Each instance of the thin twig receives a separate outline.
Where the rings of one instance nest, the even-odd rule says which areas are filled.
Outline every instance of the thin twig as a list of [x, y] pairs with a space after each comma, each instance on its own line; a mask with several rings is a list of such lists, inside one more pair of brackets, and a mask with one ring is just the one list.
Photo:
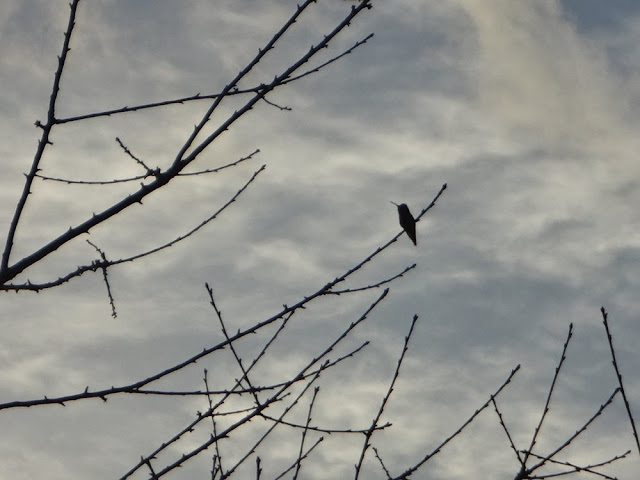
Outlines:
[[[351, 323], [333, 343], [318, 356], [312, 359], [296, 376], [285, 382], [281, 388], [258, 407], [252, 407], [251, 412], [243, 418], [215, 436], [205, 445], [201, 445], [197, 450], [193, 450], [187, 459], [183, 457], [185, 461], [197, 455], [202, 451], [206, 450], [209, 446], [257, 416], [261, 416], [267, 406], [282, 399], [283, 395], [293, 384], [305, 380], [308, 376], [309, 370], [323, 358], [355, 328], [361, 323], [365, 321], [368, 315], [388, 294], [387, 288], [369, 307], [359, 319]], [[171, 440], [165, 442], [146, 458], [152, 458], [187, 433], [191, 433], [196, 425], [213, 412], [211, 411], [201, 415], [175, 435]], [[362, 346], [357, 349], [335, 361], [326, 361], [312, 374], [313, 379], [322, 372], [335, 365], [342, 359], [350, 358], [357, 351], [361, 350]], [[124, 480], [134, 474], [145, 463], [139, 462], [120, 479]], [[171, 468], [167, 467], [167, 472], [180, 466], [180, 462], [175, 462]], [[236, 341], [239, 337], [235, 335], [230, 341]], [[221, 401], [216, 405], [221, 405]]]
[[[66, 402], [94, 398], [100, 398], [105, 401], [108, 396], [121, 393], [147, 393], [141, 389], [146, 386], [171, 374], [179, 371], [206, 356], [227, 346], [228, 342], [226, 340], [192, 356], [184, 361], [162, 371], [147, 378], [128, 385], [99, 390], [95, 392], [89, 392], [88, 386], [82, 394], [74, 394], [50, 399], [46, 396], [42, 399], [8, 402], [0, 405], [0, 409], [27, 407], [49, 404], [57, 404], [62, 405]], [[317, 298], [329, 294], [336, 286], [344, 281], [385, 250], [399, 237], [399, 233], [384, 245], [378, 248], [347, 271], [326, 284], [311, 294], [291, 305], [284, 305], [281, 311], [262, 321], [257, 323], [250, 327], [231, 336], [229, 342], [232, 342], [256, 332], [278, 320], [292, 314]], [[444, 185], [425, 210], [429, 210], [433, 206], [444, 190]]]
[[25, 184], [10, 223], [6, 241], [0, 263], [0, 284], [13, 277], [9, 270], [9, 261], [14, 242], [15, 234], [23, 211], [30, 193], [34, 178], [40, 169], [40, 163], [46, 147], [52, 143], [50, 139], [51, 131], [55, 123], [55, 112], [62, 74], [70, 49], [69, 45], [74, 26], [79, 0], [73, 0], [70, 5], [69, 21], [64, 36], [62, 51], [58, 58], [58, 66], [54, 76], [54, 81], [49, 101], [46, 123], [35, 122], [43, 131], [29, 172], [26, 176]]
[[[289, 19], [281, 28], [267, 43], [264, 48], [259, 49], [257, 54], [223, 89], [220, 95], [215, 98], [212, 104], [183, 145], [176, 156], [173, 164], [177, 169], [181, 169], [180, 165], [190, 163], [210, 144], [222, 133], [228, 129], [234, 122], [250, 109], [281, 81], [277, 76], [273, 81], [269, 90], [262, 88], [255, 93], [252, 98], [248, 101], [219, 127], [197, 146], [193, 150], [188, 156], [184, 157], [188, 150], [209, 121], [214, 112], [229, 93], [235, 89], [240, 81], [254, 68], [292, 26], [302, 14], [316, 0], [307, 0], [302, 4], [297, 6], [296, 10]], [[287, 78], [297, 67], [290, 72], [291, 67], [287, 70], [288, 74], [283, 79]], [[315, 52], [308, 57], [315, 55]]]
[[[306, 459], [309, 455], [320, 443], [324, 441], [324, 437], [319, 437], [316, 441], [309, 449], [307, 449], [302, 457], [302, 460]], [[297, 464], [297, 460], [280, 474], [273, 479], [278, 480], [282, 479], [285, 475], [295, 468], [296, 464]], [[280, 423], [284, 424], [285, 422], [281, 421]]]
[[366, 453], [370, 445], [370, 441], [373, 434], [383, 413], [387, 403], [393, 391], [393, 389], [399, 375], [400, 369], [405, 356], [408, 349], [409, 341], [413, 333], [418, 316], [414, 314], [408, 334], [406, 335], [402, 351], [399, 358], [391, 381], [388, 389], [382, 401], [379, 409], [366, 433], [363, 445], [358, 462], [355, 467], [355, 480], [359, 478]]
[[[322, 353], [315, 357], [293, 377], [279, 390], [257, 407], [250, 413], [230, 426], [215, 437], [211, 438], [197, 447], [184, 454], [177, 460], [158, 472], [158, 477], [161, 477], [177, 468], [207, 449], [218, 440], [227, 436], [233, 431], [250, 421], [261, 413], [265, 409], [280, 398], [290, 387], [301, 380], [305, 373], [329, 353], [340, 343], [359, 325], [367, 319], [370, 312], [378, 306], [384, 299], [390, 290], [386, 289], [366, 310], [358, 319], [350, 324]], [[304, 390], [310, 387], [313, 382], [328, 365], [329, 361], [322, 363], [322, 367], [307, 385]], [[241, 461], [229, 470], [223, 473], [222, 478], [226, 478], [239, 466]], [[133, 469], [120, 479], [123, 480], [132, 474], [137, 469]], [[253, 451], [256, 445], [242, 459], [242, 463]], [[275, 421], [273, 427], [277, 426], [280, 423]], [[290, 410], [285, 409], [283, 415]]]
[[382, 468], [386, 475], [387, 479], [392, 479], [391, 475], [389, 471], [385, 465], [376, 447], [374, 445], [372, 448], [374, 452], [376, 458], [379, 462]]
[[[615, 397], [619, 392], [621, 388], [617, 387], [613, 392], [606, 401], [605, 401], [585, 424], [570, 436], [565, 442], [543, 458], [541, 461], [526, 470], [526, 476], [521, 478], [528, 478], [532, 472], [545, 465], [547, 461], [551, 459], [570, 444], [573, 440], [586, 431], [589, 426], [593, 423], [612, 402]], [[525, 457], [529, 457], [530, 452], [525, 452]]]
[[[321, 427], [309, 425], [302, 425], [282, 420], [281, 423], [285, 426], [298, 429], [305, 429], [321, 433], [332, 434], [357, 434], [359, 435], [366, 434], [370, 427], [361, 429], [341, 428], [335, 428]], [[375, 426], [375, 430], [385, 430], [393, 425], [389, 422], [384, 424]], [[276, 421], [278, 420], [262, 412], [261, 417], [268, 420]]]
[[612, 358], [612, 363], [614, 367], [619, 386], [632, 429], [633, 434], [639, 454], [640, 452], [640, 443], [634, 419], [629, 402], [627, 398], [622, 379], [622, 375], [619, 369], [615, 354], [612, 337], [608, 322], [608, 314], [603, 306], [601, 308], [601, 312], [611, 354]]
[[[242, 377], [236, 382], [240, 386], [245, 381], [250, 389], [255, 402], [256, 406], [260, 405], [260, 401], [256, 392], [249, 378], [248, 371], [244, 366], [240, 357], [235, 347], [233, 342], [229, 342], [229, 347], [242, 373]], [[207, 284], [205, 285], [210, 299], [210, 303], [214, 309], [220, 324], [222, 332], [226, 340], [229, 341], [229, 337], [223, 320], [221, 311], [218, 308], [215, 302], [212, 288]], [[256, 365], [254, 364], [250, 366]]]
[[501, 413], [498, 408], [497, 403], [493, 398], [492, 403], [494, 407], [496, 414], [498, 415], [499, 421], [509, 441], [510, 446], [516, 455], [518, 461], [521, 467], [524, 467], [525, 465], [521, 456], [513, 441], [509, 431], [505, 423]]
[[[131, 177], [118, 179], [92, 181], [82, 180], [77, 180], [62, 178], [51, 177], [39, 174], [36, 174], [36, 177], [46, 181], [50, 181], [59, 182], [67, 184], [86, 185], [106, 185], [131, 182], [143, 180], [151, 176], [155, 176], [158, 170], [152, 170], [143, 175], [139, 175]], [[176, 177], [194, 176], [212, 173], [217, 173], [223, 170], [237, 165], [245, 161], [254, 158], [252, 157], [261, 151], [257, 149], [248, 155], [240, 158], [239, 159], [219, 167], [191, 172], [180, 172]]]
[[553, 379], [551, 383], [540, 420], [534, 431], [529, 447], [526, 451], [521, 463], [521, 468], [525, 469], [528, 458], [536, 443], [537, 437], [544, 421], [549, 410], [549, 406], [556, 382], [558, 378], [560, 370], [566, 358], [567, 349], [572, 336], [573, 324], [570, 323], [567, 337], [563, 347], [562, 353], [558, 365], [555, 370]]
[[479, 414], [491, 404], [492, 399], [496, 398], [511, 381], [513, 377], [518, 371], [521, 365], [517, 365], [511, 372], [507, 379], [502, 384], [490, 397], [491, 398], [478, 409], [452, 434], [439, 444], [436, 448], [426, 455], [418, 462], [397, 477], [394, 477], [390, 480], [404, 480], [408, 478], [420, 468], [435, 455], [441, 451], [444, 446], [445, 446], [463, 431], [468, 425], [472, 423]]
[[307, 433], [309, 430], [309, 425], [311, 421], [312, 416], [311, 416], [313, 407], [319, 391], [319, 387], [315, 387], [313, 395], [311, 400], [309, 406], [306, 422], [304, 427], [302, 431], [300, 445], [295, 471], [293, 476], [293, 480], [297, 480], [301, 467], [304, 454], [304, 445]]
[[[220, 442], [215, 442], [215, 455], [213, 456], [212, 475], [212, 479], [214, 479], [217, 471], [222, 472], [223, 467], [222, 462], [222, 455], [220, 449]], [[214, 437], [218, 435], [217, 426], [215, 419], [215, 415], [211, 415], [212, 429]], [[205, 385], [205, 389], [209, 392], [208, 377], [208, 373], [207, 369], [204, 369], [204, 375], [203, 380]], [[207, 398], [209, 406], [209, 411], [213, 412], [214, 408], [212, 399], [210, 395], [207, 395]]]
[[[117, 313], [114, 298], [112, 294], [110, 285], [108, 277], [107, 267], [102, 267], [103, 277], [106, 286], [108, 297], [110, 304], [112, 312], [112, 317], [117, 319]], [[105, 252], [103, 251], [96, 245], [89, 240], [85, 241], [90, 245], [99, 253], [101, 257], [103, 262], [108, 262]]]
[[124, 263], [131, 262], [158, 252], [168, 248], [184, 240], [192, 235], [219, 216], [225, 210], [240, 196], [266, 167], [266, 165], [262, 165], [259, 169], [255, 171], [251, 177], [227, 202], [214, 213], [189, 231], [181, 235], [162, 245], [153, 248], [138, 254], [116, 260], [109, 260], [95, 261], [88, 265], [80, 266], [75, 270], [66, 275], [50, 282], [38, 284], [33, 283], [29, 281], [23, 284], [17, 285], [12, 284], [0, 285], [0, 290], [26, 290], [37, 291], [60, 285], [89, 271], [107, 268]]
[[[243, 89], [235, 88], [225, 93], [206, 94], [202, 95], [199, 93], [185, 97], [132, 106], [128, 106], [104, 111], [78, 115], [73, 117], [61, 118], [56, 119], [56, 124], [62, 124], [103, 117], [110, 117], [119, 114], [129, 113], [166, 106], [184, 104], [194, 101], [211, 100], [215, 99], [224, 95], [228, 97], [232, 96], [254, 94], [265, 88], [261, 85]], [[296, 81], [305, 77], [319, 72], [327, 66], [333, 63], [349, 54], [372, 38], [375, 34], [371, 33], [364, 38], [356, 43], [351, 47], [340, 54], [301, 74], [293, 76], [283, 81], [280, 85], [285, 85]]]
[[[256, 93], [240, 108], [224, 121], [218, 127], [187, 154], [196, 138], [205, 126], [225, 95], [217, 98], [181, 148], [168, 169], [156, 175], [153, 181], [147, 184], [142, 184], [139, 189], [103, 211], [94, 215], [82, 223], [68, 230], [30, 255], [9, 266], [8, 259], [13, 237], [11, 231], [3, 257], [4, 267], [0, 269], [0, 285], [4, 285], [25, 270], [76, 237], [89, 231], [94, 227], [136, 203], [141, 203], [144, 198], [170, 182], [185, 168], [197, 159], [202, 152], [216, 139], [226, 131], [240, 118], [249, 111], [270, 92], [275, 90], [320, 51], [328, 47], [329, 43], [362, 11], [371, 8], [370, 0], [362, 0], [357, 6], [353, 6], [343, 20], [316, 45], [284, 71]], [[306, 0], [293, 15], [258, 54], [225, 88], [222, 93], [225, 94], [232, 90], [236, 85], [260, 60], [275, 43], [296, 21], [301, 14], [314, 0]], [[83, 270], [76, 270], [76, 276], [94, 268], [87, 268]], [[29, 289], [27, 283], [23, 289]], [[38, 170], [36, 165], [33, 174]], [[49, 286], [55, 286], [53, 281]]]
[[259, 480], [262, 472], [262, 469], [260, 465], [261, 461], [260, 456], [256, 457], [256, 480]]
[[[607, 460], [597, 463], [584, 466], [579, 466], [567, 461], [560, 461], [553, 459], [548, 459], [547, 462], [554, 464], [567, 466], [573, 468], [573, 471], [563, 472], [557, 475], [565, 475], [582, 471], [590, 473], [594, 475], [599, 476], [608, 480], [618, 480], [616, 478], [594, 470], [594, 469], [609, 465], [619, 460], [624, 459], [632, 452], [629, 450], [621, 455], [615, 456]], [[545, 457], [531, 453], [531, 456], [539, 459], [544, 459]]]
[[327, 293], [329, 294], [334, 295], [339, 295], [349, 293], [353, 293], [378, 288], [395, 280], [402, 277], [407, 273], [417, 267], [415, 263], [405, 268], [402, 272], [390, 277], [376, 283], [365, 286], [366, 287], [351, 288], [339, 290], [333, 290]]
[[[303, 389], [283, 411], [277, 421], [272, 424], [263, 434], [236, 463], [235, 465], [221, 475], [221, 480], [228, 478], [249, 458], [253, 455], [258, 447], [275, 429], [280, 424], [279, 420], [283, 419], [299, 402], [306, 392], [315, 382], [320, 377], [320, 371], [303, 387]], [[267, 406], [268, 404], [256, 406], [256, 411], [261, 410]], [[164, 469], [168, 472], [171, 470]]]
[[116, 137], [116, 141], [126, 154], [131, 158], [138, 164], [144, 168], [148, 175], [155, 175], [157, 172], [157, 170], [152, 169], [146, 165], [143, 161], [134, 155], [127, 146], [126, 147], [119, 137]]

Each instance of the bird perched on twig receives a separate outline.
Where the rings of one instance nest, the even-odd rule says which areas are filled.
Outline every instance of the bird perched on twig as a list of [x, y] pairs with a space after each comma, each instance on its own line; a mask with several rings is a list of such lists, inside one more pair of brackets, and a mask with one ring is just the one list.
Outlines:
[[408, 207], [405, 203], [399, 204], [394, 203], [396, 202], [390, 202], [397, 206], [399, 218], [399, 222], [401, 226], [415, 245], [417, 245], [415, 222], [415, 220]]

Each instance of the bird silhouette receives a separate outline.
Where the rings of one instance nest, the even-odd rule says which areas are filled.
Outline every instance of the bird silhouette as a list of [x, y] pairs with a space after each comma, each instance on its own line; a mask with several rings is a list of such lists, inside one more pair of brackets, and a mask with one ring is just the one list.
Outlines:
[[394, 203], [396, 202], [390, 202], [397, 206], [399, 218], [399, 222], [401, 226], [415, 245], [417, 245], [415, 222], [415, 220], [408, 207], [405, 203], [399, 204]]

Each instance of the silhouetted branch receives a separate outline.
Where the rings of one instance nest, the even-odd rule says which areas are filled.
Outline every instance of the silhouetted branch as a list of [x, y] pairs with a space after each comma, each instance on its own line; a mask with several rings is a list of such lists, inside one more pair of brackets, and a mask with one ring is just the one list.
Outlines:
[[259, 480], [262, 472], [262, 470], [260, 466], [260, 461], [261, 463], [260, 457], [256, 457], [256, 480]]
[[417, 267], [415, 263], [405, 268], [402, 272], [401, 272], [391, 277], [382, 280], [374, 284], [369, 285], [364, 287], [343, 289], [344, 290], [332, 290], [326, 293], [328, 294], [333, 295], [339, 295], [347, 293], [353, 293], [378, 288], [395, 280], [404, 276], [404, 274]]
[[[548, 463], [559, 465], [568, 466], [572, 468], [572, 470], [543, 476], [537, 476], [534, 478], [540, 478], [554, 476], [568, 475], [574, 473], [583, 472], [583, 471], [608, 480], [617, 480], [617, 477], [612, 477], [601, 472], [596, 471], [595, 469], [612, 464], [618, 460], [626, 458], [631, 452], [630, 450], [621, 455], [615, 456], [610, 459], [598, 463], [581, 466], [576, 465], [570, 462], [554, 460], [555, 459], [547, 459]], [[531, 453], [531, 456], [539, 459], [544, 459], [545, 457]]]
[[306, 421], [305, 425], [302, 431], [299, 451], [294, 474], [293, 476], [293, 480], [297, 480], [300, 470], [302, 462], [304, 455], [304, 445], [307, 433], [309, 430], [309, 425], [311, 421], [311, 416], [312, 410], [320, 387], [315, 387], [312, 398], [310, 402]]
[[269, 105], [274, 107], [282, 111], [292, 111], [292, 108], [291, 108], [287, 106], [281, 106], [269, 100], [265, 97], [263, 97], [263, 101]]
[[[236, 87], [226, 92], [202, 95], [199, 93], [190, 96], [138, 105], [129, 107], [127, 106], [115, 109], [79, 115], [71, 117], [56, 119], [56, 124], [62, 124], [103, 117], [113, 116], [119, 114], [137, 112], [143, 110], [204, 100], [214, 100], [223, 96], [228, 97], [242, 95], [254, 94], [259, 92], [264, 88], [263, 84], [249, 88], [240, 89]], [[291, 83], [320, 71], [329, 65], [349, 54], [372, 38], [375, 34], [371, 33], [348, 49], [342, 53], [303, 73], [289, 78], [282, 81], [280, 85], [285, 85]]]
[[[256, 405], [260, 405], [260, 401], [255, 390], [254, 389], [248, 375], [248, 370], [243, 366], [242, 361], [236, 350], [233, 342], [229, 342], [229, 337], [223, 320], [221, 311], [218, 308], [215, 302], [212, 288], [207, 284], [205, 284], [210, 299], [210, 303], [214, 309], [215, 312], [220, 323], [222, 332], [225, 338], [229, 343], [229, 347], [242, 373], [242, 377], [236, 382], [239, 387], [245, 380], [253, 395]], [[255, 361], [251, 366], [255, 365]]]
[[376, 447], [372, 446], [376, 459], [378, 460], [387, 478], [388, 479], [392, 479], [391, 475], [389, 471], [385, 465]]
[[[145, 174], [121, 179], [103, 180], [96, 181], [78, 180], [51, 177], [38, 174], [36, 174], [36, 177], [46, 181], [54, 181], [68, 184], [89, 185], [105, 185], [132, 182], [142, 180], [151, 176], [155, 176], [157, 169], [149, 171]], [[253, 158], [253, 156], [261, 151], [257, 149], [252, 152], [252, 153], [233, 162], [215, 168], [200, 170], [192, 172], [180, 172], [177, 177], [193, 176], [211, 173], [217, 173], [225, 169], [235, 166]]]
[[601, 307], [601, 312], [609, 346], [612, 358], [612, 363], [614, 367], [619, 386], [632, 429], [633, 434], [638, 451], [640, 454], [640, 442], [635, 423], [629, 402], [627, 398], [622, 379], [622, 376], [619, 369], [615, 354], [612, 337], [608, 323], [608, 315], [604, 307]]
[[430, 210], [435, 206], [440, 197], [444, 192], [447, 188], [447, 184], [446, 183], [442, 185], [442, 186], [438, 193], [436, 195], [431, 202], [431, 203], [424, 208], [422, 210], [415, 218], [416, 223]]
[[[212, 479], [216, 477], [216, 472], [218, 471], [222, 472], [223, 468], [222, 463], [222, 455], [220, 449], [220, 442], [215, 442], [215, 453], [213, 457], [212, 474]], [[215, 415], [211, 415], [212, 431], [214, 436], [218, 436], [218, 431], [216, 422]], [[204, 369], [204, 375], [203, 380], [205, 385], [205, 389], [209, 392], [208, 377], [208, 373], [207, 369]], [[212, 399], [210, 395], [207, 395], [207, 399], [209, 407], [209, 411], [214, 412], [214, 407]]]
[[[310, 448], [306, 450], [301, 459], [302, 460], [306, 459], [309, 455], [320, 443], [324, 441], [324, 437], [319, 437], [316, 441]], [[285, 475], [295, 468], [299, 460], [296, 460], [295, 462], [280, 474], [273, 479], [278, 480], [282, 479]], [[285, 422], [281, 421], [280, 423], [284, 424]]]
[[26, 174], [26, 180], [12, 219], [9, 228], [7, 238], [0, 263], [0, 284], [13, 277], [7, 275], [9, 268], [9, 260], [12, 250], [16, 231], [23, 211], [30, 193], [32, 184], [35, 177], [40, 168], [40, 162], [47, 146], [53, 143], [49, 140], [52, 128], [55, 122], [55, 113], [56, 103], [60, 87], [60, 83], [67, 56], [70, 49], [69, 45], [73, 29], [75, 25], [75, 19], [79, 0], [73, 0], [70, 5], [70, 13], [67, 28], [64, 34], [64, 40], [61, 54], [58, 57], [58, 66], [54, 76], [54, 81], [48, 107], [47, 120], [44, 124], [37, 120], [36, 125], [42, 129], [42, 135], [39, 141], [35, 156], [28, 174]]
[[[115, 303], [111, 290], [110, 284], [108, 278], [107, 267], [102, 267], [103, 274], [103, 278], [106, 286], [108, 297], [111, 306], [112, 312], [112, 317], [117, 319], [117, 314], [116, 310]], [[85, 241], [94, 248], [100, 255], [104, 263], [108, 263], [106, 255], [102, 250], [89, 240]]]
[[[515, 478], [522, 479], [529, 478], [532, 473], [542, 466], [570, 444], [574, 439], [587, 430], [588, 427], [599, 417], [606, 407], [610, 405], [616, 395], [620, 390], [620, 388], [616, 388], [607, 400], [603, 403], [592, 417], [579, 429], [573, 434], [561, 445], [547, 455], [538, 463], [526, 470], [525, 476], [517, 477]], [[525, 451], [525, 458], [529, 457], [530, 453], [529, 451]]]
[[379, 409], [365, 435], [364, 443], [360, 455], [359, 459], [355, 467], [355, 480], [359, 478], [360, 473], [366, 452], [370, 446], [370, 440], [376, 428], [392, 392], [396, 381], [399, 375], [400, 369], [405, 355], [408, 350], [408, 344], [414, 330], [415, 325], [418, 319], [418, 315], [414, 315], [408, 334], [406, 336], [402, 351], [399, 358], [391, 381], [388, 389], [382, 401]]
[[490, 397], [491, 398], [478, 409], [452, 434], [439, 444], [436, 448], [426, 455], [418, 462], [397, 477], [394, 477], [390, 480], [396, 480], [407, 479], [427, 462], [431, 458], [441, 451], [441, 449], [462, 432], [468, 425], [472, 423], [479, 414], [491, 404], [492, 400], [498, 396], [501, 392], [511, 381], [513, 377], [521, 367], [518, 364], [511, 372], [507, 379], [502, 384]]
[[535, 429], [529, 447], [526, 451], [521, 463], [522, 468], [524, 468], [536, 442], [537, 437], [548, 412], [551, 398], [561, 368], [566, 358], [566, 352], [572, 336], [573, 324], [570, 323], [567, 338], [564, 344], [562, 353], [558, 365], [555, 370], [554, 376], [550, 386], [541, 417], [538, 424]]
[[[268, 83], [263, 85], [245, 104], [226, 119], [187, 154], [196, 138], [202, 131], [221, 102], [229, 92], [233, 90], [241, 79], [246, 76], [294, 23], [302, 13], [314, 0], [307, 0], [297, 8], [292, 16], [247, 66], [237, 74], [214, 101], [178, 152], [169, 168], [161, 172], [156, 172], [152, 181], [146, 184], [142, 184], [138, 190], [76, 226], [71, 228], [34, 252], [9, 266], [9, 260], [15, 230], [35, 174], [38, 169], [39, 158], [48, 140], [48, 132], [55, 121], [54, 110], [55, 100], [72, 27], [75, 10], [71, 16], [59, 68], [60, 75], [56, 74], [48, 122], [43, 128], [43, 137], [30, 174], [11, 226], [0, 269], [0, 285], [4, 285], [28, 268], [70, 241], [134, 204], [141, 203], [144, 198], [170, 182], [186, 167], [197, 159], [200, 154], [216, 139], [269, 93], [279, 87], [314, 56], [329, 45], [330, 41], [344, 29], [361, 11], [371, 8], [369, 0], [363, 0], [357, 6], [353, 6], [343, 20], [316, 45]], [[29, 282], [21, 286], [23, 290], [35, 290], [56, 286], [69, 280], [61, 280], [35, 287]], [[71, 277], [106, 266], [93, 265], [77, 269]], [[14, 284], [4, 288], [9, 290], [18, 289]], [[129, 261], [142, 257], [130, 257]], [[77, 0], [72, 7], [74, 10]]]
[[90, 265], [79, 266], [77, 269], [63, 277], [51, 282], [36, 284], [29, 281], [24, 284], [12, 284], [0, 285], [0, 290], [29, 290], [36, 291], [60, 285], [89, 271], [94, 271], [99, 268], [103, 270], [110, 267], [124, 263], [131, 262], [160, 251], [170, 247], [189, 237], [206, 225], [212, 221], [232, 204], [249, 186], [266, 167], [266, 165], [262, 165], [242, 187], [221, 207], [214, 213], [188, 232], [175, 238], [167, 243], [141, 253], [128, 257], [116, 260], [107, 261], [106, 259], [93, 261]]
[[132, 153], [129, 148], [125, 146], [118, 136], [116, 140], [125, 153], [127, 155], [131, 158], [138, 164], [144, 168], [147, 173], [147, 176], [154, 175], [160, 170], [156, 169], [152, 169], [149, 167], [141, 160]]
[[[50, 404], [64, 404], [64, 402], [94, 398], [100, 398], [106, 401], [106, 397], [114, 394], [125, 393], [135, 393], [139, 390], [143, 394], [142, 388], [158, 380], [178, 371], [208, 355], [227, 346], [229, 343], [254, 333], [280, 319], [292, 314], [316, 298], [329, 294], [336, 285], [344, 281], [391, 245], [399, 237], [400, 233], [347, 271], [326, 284], [310, 295], [306, 296], [291, 306], [285, 304], [280, 312], [242, 331], [238, 332], [229, 339], [207, 349], [165, 370], [140, 381], [120, 387], [112, 387], [108, 389], [102, 389], [96, 392], [88, 392], [88, 386], [84, 393], [58, 397], [54, 399], [43, 398], [45, 399], [8, 402], [0, 405], [0, 409], [27, 407]], [[423, 211], [427, 211], [432, 208], [447, 186], [443, 186], [433, 200]], [[95, 268], [100, 268], [99, 262], [94, 262]]]
[[[286, 426], [299, 429], [305, 429], [321, 433], [334, 434], [357, 434], [359, 435], [367, 433], [370, 427], [362, 429], [350, 429], [352, 428], [344, 429], [313, 426], [311, 425], [305, 426], [282, 420], [281, 422], [283, 426]], [[393, 425], [389, 422], [384, 424], [375, 426], [375, 430], [385, 430]], [[277, 421], [277, 419], [266, 414], [262, 413], [261, 416], [265, 419], [273, 421]]]
[[508, 439], [511, 448], [514, 452], [521, 467], [524, 468], [525, 464], [520, 454], [513, 441], [509, 431], [499, 410], [495, 399], [492, 399], [492, 403], [494, 407], [496, 414], [498, 415], [499, 421]]
[[[359, 325], [367, 319], [371, 311], [376, 308], [379, 304], [388, 294], [388, 289], [385, 290], [366, 310], [357, 320], [353, 322], [321, 353], [311, 360], [279, 390], [265, 401], [258, 405], [248, 414], [219, 433], [197, 447], [186, 453], [157, 473], [158, 477], [163, 476], [204, 451], [220, 439], [226, 437], [232, 432], [257, 416], [274, 402], [278, 401], [285, 392], [294, 384], [301, 381], [309, 370], [329, 353], [340, 343]], [[278, 419], [261, 438], [237, 464], [222, 474], [221, 478], [227, 478], [242, 463], [249, 457], [263, 440], [279, 423]], [[304, 393], [326, 368], [330, 365], [330, 361], [325, 361], [318, 370], [317, 374], [306, 384], [302, 392], [296, 398], [284, 411], [281, 418], [296, 404]], [[133, 474], [142, 464], [138, 464], [120, 479], [124, 480]], [[165, 443], [159, 450], [166, 447]], [[156, 452], [150, 456], [155, 456]]]

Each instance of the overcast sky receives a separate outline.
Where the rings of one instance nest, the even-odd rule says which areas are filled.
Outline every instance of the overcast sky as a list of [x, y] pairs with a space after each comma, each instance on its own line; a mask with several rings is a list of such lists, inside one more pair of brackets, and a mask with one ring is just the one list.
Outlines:
[[[327, 69], [271, 94], [269, 100], [292, 111], [260, 103], [208, 149], [191, 170], [214, 168], [261, 149], [252, 160], [218, 174], [183, 178], [27, 270], [19, 281], [48, 282], [96, 258], [87, 237], [115, 259], [143, 252], [188, 231], [220, 207], [265, 163], [266, 169], [232, 207], [195, 236], [156, 255], [108, 271], [119, 317], [113, 319], [101, 274], [87, 274], [59, 288], [38, 293], [4, 294], [0, 300], [0, 402], [70, 394], [134, 382], [187, 358], [223, 338], [203, 284], [211, 284], [231, 332], [252, 325], [320, 288], [392, 238], [400, 229], [393, 201], [407, 203], [415, 214], [427, 205], [446, 182], [449, 188], [418, 226], [417, 248], [405, 236], [344, 285], [355, 288], [377, 282], [416, 262], [417, 268], [392, 284], [389, 296], [350, 340], [350, 347], [371, 339], [369, 349], [324, 378], [314, 420], [334, 426], [367, 428], [387, 386], [413, 314], [420, 316], [397, 387], [383, 418], [395, 425], [373, 442], [397, 475], [455, 431], [521, 363], [522, 368], [499, 401], [518, 448], [526, 448], [541, 412], [571, 321], [575, 331], [538, 446], [541, 454], [554, 448], [592, 416], [616, 386], [599, 307], [607, 307], [632, 409], [640, 416], [640, 321], [640, 175], [638, 122], [640, 101], [640, 4], [633, 0], [398, 0], [374, 2], [374, 8], [360, 15], [312, 65], [335, 56], [373, 32], [374, 38]], [[295, 2], [272, 0], [85, 0], [80, 3], [57, 110], [59, 118], [221, 90], [295, 11]], [[206, 409], [206, 399], [112, 397], [106, 404], [93, 400], [33, 409], [0, 411], [0, 478], [118, 479], [136, 462]], [[44, 119], [69, 12], [67, 0], [4, 0], [0, 6], [0, 237], [3, 242], [41, 133], [33, 123]], [[58, 126], [41, 167], [43, 175], [74, 180], [107, 180], [145, 173], [118, 146], [115, 136], [149, 166], [166, 168], [209, 104], [200, 102]], [[17, 236], [13, 262], [136, 189], [140, 182], [94, 187], [36, 181]], [[299, 315], [266, 364], [264, 382], [280, 379], [320, 350], [372, 303], [381, 290], [324, 299]], [[416, 479], [513, 478], [519, 467], [493, 411], [485, 411], [474, 426], [423, 467]], [[353, 4], [342, 0], [319, 0], [240, 87], [265, 83], [327, 34]], [[635, 447], [620, 397], [562, 459], [581, 464], [598, 463]], [[362, 441], [331, 436], [310, 459], [305, 479], [351, 477]], [[157, 387], [202, 389], [202, 370], [239, 377], [229, 352], [225, 351]], [[298, 453], [293, 437], [281, 438], [279, 451], [261, 452], [267, 477]], [[640, 469], [637, 451], [606, 473], [632, 479]], [[207, 478], [211, 461], [204, 457], [170, 478]], [[190, 440], [171, 451], [176, 458], [197, 444]], [[241, 105], [235, 98], [219, 114], [222, 119]], [[372, 459], [367, 478], [385, 478]], [[261, 339], [242, 344], [249, 357]]]

